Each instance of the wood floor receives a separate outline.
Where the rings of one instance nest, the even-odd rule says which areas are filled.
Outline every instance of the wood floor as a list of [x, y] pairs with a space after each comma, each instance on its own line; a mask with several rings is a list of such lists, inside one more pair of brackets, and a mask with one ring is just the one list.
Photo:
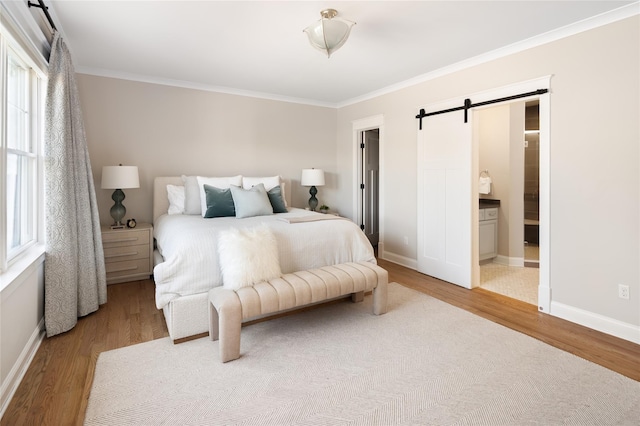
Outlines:
[[[98, 311], [80, 320], [74, 329], [62, 335], [44, 340], [1, 421], [1, 425], [82, 425], [97, 358], [101, 352], [169, 336], [162, 314], [155, 306], [153, 281], [149, 280], [132, 282], [108, 286], [108, 302]], [[535, 306], [480, 289], [468, 290], [446, 283], [392, 263], [380, 260], [378, 264], [389, 271], [390, 281], [395, 281], [500, 324], [521, 332], [634, 379], [640, 381], [640, 346], [539, 312]]]

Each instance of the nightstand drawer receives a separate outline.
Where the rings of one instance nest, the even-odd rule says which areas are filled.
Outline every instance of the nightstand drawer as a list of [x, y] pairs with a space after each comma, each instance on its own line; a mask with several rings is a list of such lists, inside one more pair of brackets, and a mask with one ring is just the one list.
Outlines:
[[102, 234], [103, 246], [106, 250], [108, 248], [149, 244], [150, 236], [150, 229], [141, 229], [139, 230], [120, 230], [104, 233]]
[[148, 244], [136, 245], [132, 246], [112, 247], [105, 248], [104, 251], [105, 262], [107, 263], [120, 262], [126, 260], [149, 259], [149, 245]]
[[149, 258], [146, 259], [130, 260], [118, 262], [107, 263], [105, 264], [107, 276], [107, 280], [120, 277], [126, 277], [139, 275], [143, 275], [147, 277], [151, 274], [149, 264], [150, 266]]

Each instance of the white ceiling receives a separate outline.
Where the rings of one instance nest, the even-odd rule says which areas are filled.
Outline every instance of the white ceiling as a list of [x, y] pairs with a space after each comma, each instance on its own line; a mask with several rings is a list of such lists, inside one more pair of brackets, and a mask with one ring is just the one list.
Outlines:
[[[637, 1], [288, 1], [145, 1], [45, 0], [72, 54], [77, 72], [124, 78], [332, 106], [344, 105], [390, 87], [489, 52], [534, 42], [533, 38], [624, 6], [638, 7]], [[337, 9], [340, 17], [357, 22], [347, 43], [329, 59], [311, 46], [302, 30], [320, 17], [319, 11], [329, 7]]]

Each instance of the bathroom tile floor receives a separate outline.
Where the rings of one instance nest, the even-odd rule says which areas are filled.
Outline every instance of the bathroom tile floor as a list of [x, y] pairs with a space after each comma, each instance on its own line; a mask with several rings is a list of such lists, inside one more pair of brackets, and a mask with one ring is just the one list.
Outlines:
[[538, 245], [530, 244], [525, 244], [524, 249], [524, 255], [525, 261], [529, 260], [530, 261], [538, 261], [539, 259], [539, 247]]
[[495, 263], [487, 263], [480, 266], [480, 287], [486, 290], [497, 293], [532, 304], [537, 306], [537, 300], [539, 277], [539, 268], [505, 266]]

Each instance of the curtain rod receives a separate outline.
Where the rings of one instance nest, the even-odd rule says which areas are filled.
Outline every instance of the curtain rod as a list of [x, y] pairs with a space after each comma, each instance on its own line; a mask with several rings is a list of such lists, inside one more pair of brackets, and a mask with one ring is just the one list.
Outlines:
[[463, 106], [451, 108], [434, 112], [426, 113], [424, 109], [420, 109], [420, 113], [415, 118], [420, 120], [419, 125], [419, 129], [422, 130], [422, 119], [431, 116], [446, 113], [462, 110], [464, 110], [464, 122], [467, 123], [467, 114], [469, 109], [474, 107], [481, 106], [512, 100], [518, 99], [535, 95], [541, 95], [547, 93], [549, 89], [539, 89], [534, 91], [487, 101], [475, 103], [472, 103], [470, 99], [465, 99]]
[[34, 7], [41, 8], [46, 17], [50, 25], [54, 31], [58, 31], [48, 11], [48, 7], [46, 7], [43, 0], [36, 0], [39, 2], [37, 3], [33, 3], [30, 1], [27, 2], [29, 8]]

